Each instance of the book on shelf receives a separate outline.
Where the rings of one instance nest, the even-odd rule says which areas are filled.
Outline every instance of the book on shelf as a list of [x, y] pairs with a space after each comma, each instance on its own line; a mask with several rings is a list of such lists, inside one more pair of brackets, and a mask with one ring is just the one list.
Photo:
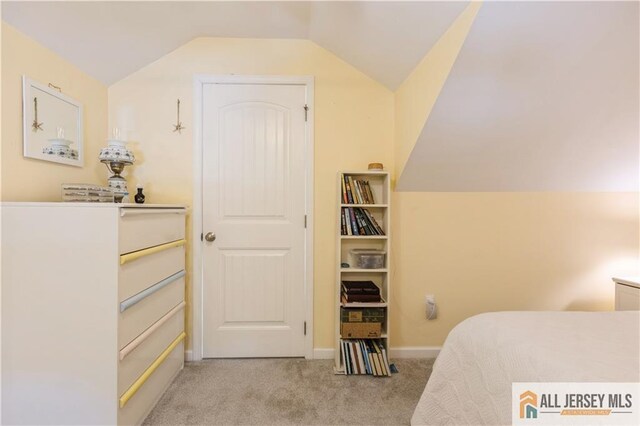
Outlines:
[[348, 375], [360, 375], [389, 376], [391, 374], [385, 348], [382, 342], [376, 339], [340, 339], [341, 358], [343, 361], [344, 372]]
[[347, 200], [347, 204], [355, 204], [351, 189], [349, 180], [347, 176], [344, 176], [344, 177], [343, 181], [345, 185], [345, 189]]
[[351, 192], [352, 198], [353, 199], [352, 203], [356, 204], [360, 204], [360, 198], [359, 200], [357, 189], [355, 185], [354, 180], [351, 176], [347, 176], [347, 179], [349, 183], [349, 187]]
[[344, 226], [341, 231], [341, 235], [385, 235], [384, 230], [380, 226], [374, 217], [368, 210], [368, 209], [356, 207], [343, 207], [341, 210], [341, 215], [344, 219]]
[[366, 190], [370, 205], [371, 204], [375, 204], [374, 196], [370, 186], [369, 181], [365, 181], [365, 190]]
[[343, 195], [342, 199], [345, 204], [375, 204], [373, 193], [370, 186], [369, 181], [356, 179], [348, 175], [342, 175], [341, 183]]
[[341, 302], [346, 304], [347, 303], [380, 303], [383, 301], [379, 295], [348, 295], [343, 292], [341, 298]]
[[342, 203], [345, 204], [349, 203], [349, 200], [347, 194], [346, 187], [344, 179], [341, 179], [342, 195]]
[[370, 213], [368, 209], [363, 209], [363, 211], [370, 222], [374, 227], [378, 235], [384, 235], [384, 232], [375, 219]]
[[374, 294], [379, 295], [380, 291], [379, 287], [372, 281], [368, 280], [342, 280], [341, 283], [342, 289], [349, 294]]
[[349, 281], [345, 280], [341, 282], [341, 303], [378, 303], [382, 302], [380, 290], [378, 286], [373, 281]]

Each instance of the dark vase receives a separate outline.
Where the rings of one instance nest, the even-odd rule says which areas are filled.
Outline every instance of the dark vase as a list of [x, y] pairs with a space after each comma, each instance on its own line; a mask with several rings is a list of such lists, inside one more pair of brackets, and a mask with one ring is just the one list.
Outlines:
[[145, 196], [142, 191], [143, 191], [143, 188], [137, 188], [137, 193], [134, 197], [135, 202], [139, 204], [143, 204], [145, 201]]

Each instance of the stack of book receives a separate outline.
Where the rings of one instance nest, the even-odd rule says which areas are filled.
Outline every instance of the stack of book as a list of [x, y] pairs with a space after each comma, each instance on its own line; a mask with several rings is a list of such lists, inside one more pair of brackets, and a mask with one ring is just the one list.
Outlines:
[[355, 302], [364, 303], [377, 303], [382, 301], [379, 288], [373, 281], [341, 281], [341, 299], [343, 303], [351, 303]]
[[346, 375], [365, 374], [376, 376], [391, 376], [386, 350], [380, 341], [369, 339], [358, 339], [356, 340], [341, 340], [341, 357]]
[[371, 214], [368, 209], [361, 208], [343, 207], [341, 213], [341, 235], [385, 235], [383, 230]]
[[342, 196], [344, 204], [375, 204], [373, 195], [368, 181], [354, 179], [353, 177], [347, 175], [343, 175], [342, 184]]

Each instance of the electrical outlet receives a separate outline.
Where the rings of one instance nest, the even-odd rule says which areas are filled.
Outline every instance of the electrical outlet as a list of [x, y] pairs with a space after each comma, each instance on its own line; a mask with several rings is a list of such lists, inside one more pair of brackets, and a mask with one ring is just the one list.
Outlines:
[[434, 295], [426, 295], [426, 316], [427, 320], [432, 320], [437, 318], [437, 308]]

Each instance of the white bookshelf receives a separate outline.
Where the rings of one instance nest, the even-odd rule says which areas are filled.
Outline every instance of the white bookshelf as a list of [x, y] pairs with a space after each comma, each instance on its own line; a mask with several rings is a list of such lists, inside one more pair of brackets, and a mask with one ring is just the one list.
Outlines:
[[[345, 374], [345, 368], [342, 362], [341, 351], [341, 329], [340, 308], [351, 308], [376, 307], [385, 309], [385, 316], [380, 341], [389, 354], [388, 340], [389, 336], [389, 315], [391, 279], [390, 267], [391, 235], [390, 198], [391, 192], [389, 172], [384, 171], [343, 171], [338, 173], [337, 182], [338, 205], [337, 210], [337, 242], [335, 306], [335, 362], [334, 373], [339, 374]], [[367, 209], [383, 230], [386, 235], [342, 235], [342, 228], [341, 215], [343, 207], [355, 207]], [[341, 283], [342, 279], [353, 280], [371, 280], [380, 288], [382, 303], [341, 303]], [[342, 180], [345, 174], [355, 179], [368, 181], [374, 198], [374, 204], [358, 204], [344, 203], [342, 187]], [[349, 254], [350, 250], [355, 248], [364, 249], [381, 249], [386, 252], [384, 268], [376, 269], [362, 269], [353, 267]], [[348, 268], [340, 267], [343, 262], [352, 265]]]

